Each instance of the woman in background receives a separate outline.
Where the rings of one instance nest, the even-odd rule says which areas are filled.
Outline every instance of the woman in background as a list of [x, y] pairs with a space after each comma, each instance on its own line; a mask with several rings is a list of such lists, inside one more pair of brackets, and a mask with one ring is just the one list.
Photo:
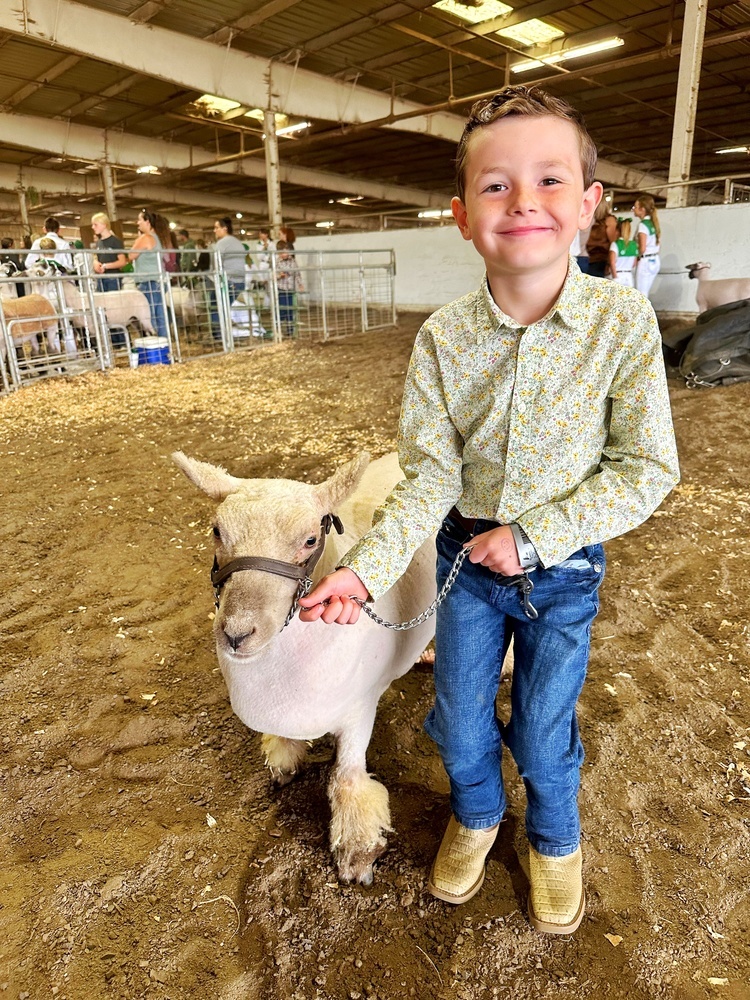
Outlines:
[[609, 208], [609, 203], [603, 199], [596, 208], [594, 218], [586, 245], [589, 260], [588, 273], [597, 277], [604, 278], [608, 270], [610, 244], [617, 238], [616, 221]]
[[168, 334], [164, 308], [163, 293], [160, 280], [159, 253], [162, 249], [162, 244], [156, 231], [157, 215], [145, 209], [138, 214], [137, 225], [139, 235], [128, 254], [128, 259], [133, 263], [135, 284], [148, 300], [153, 324], [158, 336], [167, 338]]
[[639, 194], [633, 206], [633, 211], [638, 220], [635, 230], [634, 235], [638, 245], [638, 261], [635, 277], [635, 287], [645, 295], [648, 296], [654, 280], [660, 269], [660, 243], [661, 231], [654, 199], [650, 194]]

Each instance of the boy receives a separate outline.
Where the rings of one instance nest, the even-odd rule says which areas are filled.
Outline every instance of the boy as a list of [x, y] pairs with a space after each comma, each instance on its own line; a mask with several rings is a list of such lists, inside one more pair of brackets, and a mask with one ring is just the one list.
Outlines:
[[[418, 334], [406, 381], [399, 433], [400, 460], [405, 476], [376, 514], [373, 528], [300, 604], [303, 621], [355, 623], [360, 609], [349, 597], [376, 599], [401, 575], [418, 543], [443, 522], [437, 538], [439, 587], [462, 546], [472, 549], [436, 619], [435, 701], [424, 727], [437, 744], [450, 781], [452, 816], [427, 883], [433, 895], [455, 904], [471, 899], [483, 883], [486, 859], [505, 808], [500, 761], [503, 742], [511, 751], [526, 786], [530, 881], [529, 916], [536, 930], [569, 935], [580, 925], [584, 910], [577, 794], [583, 754], [574, 710], [586, 672], [591, 624], [596, 614], [605, 557], [600, 543], [645, 521], [679, 479], [659, 332], [650, 304], [634, 290], [582, 275], [568, 252], [576, 229], [586, 229], [603, 191], [594, 178], [596, 150], [577, 111], [535, 87], [513, 86], [474, 106], [457, 151], [457, 190], [451, 209], [464, 239], [471, 240], [487, 265], [482, 288], [436, 311]], [[501, 663], [512, 636], [515, 650], [510, 722], [503, 726], [494, 715]], [[535, 583], [532, 608], [515, 585], [526, 570]]]

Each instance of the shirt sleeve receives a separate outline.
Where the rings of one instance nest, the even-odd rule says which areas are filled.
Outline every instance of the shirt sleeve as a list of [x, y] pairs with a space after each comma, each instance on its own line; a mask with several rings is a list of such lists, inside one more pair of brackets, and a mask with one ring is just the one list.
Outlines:
[[399, 460], [404, 476], [374, 515], [372, 528], [344, 557], [339, 565], [351, 568], [363, 582], [374, 600], [383, 595], [403, 574], [419, 545], [440, 526], [443, 519], [462, 494], [461, 474], [463, 441], [449, 416], [435, 343], [428, 322], [418, 334], [406, 378], [398, 435]]
[[535, 546], [544, 567], [559, 563], [579, 548], [621, 535], [646, 520], [679, 481], [679, 467], [659, 331], [652, 306], [639, 295], [628, 321], [631, 345], [623, 354], [608, 392], [609, 416], [608, 431], [598, 470], [564, 498], [543, 504], [524, 513], [518, 520]]

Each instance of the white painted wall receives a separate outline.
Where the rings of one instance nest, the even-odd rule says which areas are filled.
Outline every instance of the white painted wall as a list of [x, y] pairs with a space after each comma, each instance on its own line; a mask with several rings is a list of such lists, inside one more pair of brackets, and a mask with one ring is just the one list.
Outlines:
[[[431, 311], [477, 287], [484, 272], [483, 262], [470, 243], [464, 241], [453, 224], [438, 227], [376, 232], [327, 233], [318, 237], [300, 237], [296, 243], [297, 250], [395, 249], [396, 273], [395, 291], [397, 308], [401, 311]], [[685, 265], [700, 260], [712, 263], [712, 278], [750, 277], [750, 202], [730, 205], [705, 206], [664, 210], [659, 213], [662, 230], [661, 272], [652, 286], [651, 299], [658, 313], [696, 312], [695, 297], [697, 282], [688, 279]]]

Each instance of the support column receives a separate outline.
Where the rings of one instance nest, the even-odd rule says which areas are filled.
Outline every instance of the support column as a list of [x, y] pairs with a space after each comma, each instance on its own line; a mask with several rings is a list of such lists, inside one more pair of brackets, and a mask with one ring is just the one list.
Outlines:
[[276, 235], [282, 223], [282, 213], [279, 168], [278, 143], [276, 132], [275, 112], [267, 109], [264, 113], [265, 151], [267, 194], [269, 213], [269, 221]]
[[[708, 0], [686, 0], [681, 47], [669, 174], [669, 183], [690, 180], [690, 172], [699, 88], [701, 64]], [[689, 187], [676, 186], [667, 191], [667, 207], [685, 207], [688, 203]]]
[[100, 165], [100, 170], [106, 209], [106, 212], [111, 222], [117, 220], [117, 210], [112, 165], [103, 161]]
[[26, 192], [24, 188], [18, 188], [18, 194], [19, 206], [22, 224], [24, 230], [27, 234], [31, 233], [31, 228], [29, 220], [28, 209], [26, 197]]

